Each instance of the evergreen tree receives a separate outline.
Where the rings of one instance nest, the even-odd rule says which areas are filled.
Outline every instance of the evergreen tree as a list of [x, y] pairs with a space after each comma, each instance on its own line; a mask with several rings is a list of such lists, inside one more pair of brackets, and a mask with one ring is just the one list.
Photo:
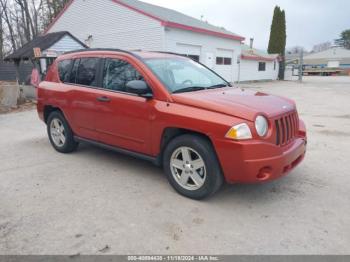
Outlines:
[[283, 10], [278, 6], [276, 6], [274, 10], [273, 21], [272, 21], [268, 51], [269, 54], [279, 54], [280, 56], [280, 64], [279, 79], [283, 80], [284, 78], [285, 62], [285, 57], [286, 39], [287, 35], [286, 34], [286, 24], [285, 11]]
[[350, 29], [349, 29], [347, 30], [346, 30], [342, 32], [340, 37], [342, 38], [335, 40], [335, 43], [347, 49], [350, 49]]

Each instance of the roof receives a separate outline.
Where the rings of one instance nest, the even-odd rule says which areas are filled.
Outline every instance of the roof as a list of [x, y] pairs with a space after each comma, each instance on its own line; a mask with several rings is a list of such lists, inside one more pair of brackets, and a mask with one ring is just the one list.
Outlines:
[[245, 60], [265, 61], [272, 61], [276, 60], [279, 56], [279, 54], [267, 54], [269, 53], [262, 51], [264, 50], [253, 49], [255, 48], [251, 49], [248, 45], [242, 45], [242, 53], [241, 58]]
[[[239, 35], [234, 33], [227, 30], [222, 27], [218, 27], [171, 9], [166, 8], [154, 5], [136, 0], [111, 0], [115, 3], [123, 6], [141, 14], [147, 16], [160, 22], [163, 26], [172, 28], [176, 28], [184, 30], [191, 31], [204, 34], [213, 35], [218, 37], [227, 38], [239, 41], [243, 41], [245, 38]], [[48, 32], [53, 25], [63, 14], [67, 10], [74, 0], [70, 0], [65, 7], [61, 12], [48, 27], [45, 32]]]
[[30, 59], [34, 57], [33, 49], [35, 48], [39, 48], [43, 51], [48, 49], [49, 48], [65, 36], [68, 35], [83, 46], [87, 48], [87, 46], [68, 32], [66, 31], [62, 31], [60, 32], [56, 32], [44, 35], [38, 36], [34, 39], [26, 44], [24, 46], [17, 50], [13, 53], [5, 58], [5, 61], [18, 60], [26, 60]]
[[304, 57], [304, 63], [307, 64], [327, 64], [329, 60], [330, 61], [339, 61], [342, 63], [350, 63], [350, 50], [346, 49], [342, 47], [332, 47], [332, 48], [316, 53], [309, 54]]

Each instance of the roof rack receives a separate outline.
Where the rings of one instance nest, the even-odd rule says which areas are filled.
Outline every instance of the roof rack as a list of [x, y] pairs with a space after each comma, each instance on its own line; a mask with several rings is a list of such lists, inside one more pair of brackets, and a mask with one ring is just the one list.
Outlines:
[[64, 54], [71, 54], [85, 52], [103, 51], [120, 52], [122, 52], [131, 55], [140, 59], [141, 59], [141, 57], [135, 54], [131, 51], [124, 50], [120, 49], [108, 48], [88, 48], [86, 49], [80, 49], [72, 51], [65, 52]]

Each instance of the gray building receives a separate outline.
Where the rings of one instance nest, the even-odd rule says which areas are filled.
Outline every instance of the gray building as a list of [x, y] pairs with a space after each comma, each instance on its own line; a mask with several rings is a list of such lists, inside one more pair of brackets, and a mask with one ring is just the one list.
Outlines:
[[310, 54], [304, 57], [304, 66], [307, 68], [331, 68], [346, 69], [350, 69], [350, 50], [346, 49], [342, 47], [333, 47], [329, 49], [321, 52], [315, 53]]

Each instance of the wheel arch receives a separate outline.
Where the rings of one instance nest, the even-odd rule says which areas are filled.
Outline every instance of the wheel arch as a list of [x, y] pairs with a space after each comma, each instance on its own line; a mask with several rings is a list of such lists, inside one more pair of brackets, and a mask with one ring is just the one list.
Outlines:
[[51, 105], [47, 105], [45, 106], [44, 107], [43, 113], [44, 117], [44, 122], [47, 124], [48, 119], [51, 113], [53, 113], [53, 112], [57, 111], [63, 114], [64, 115], [63, 111], [58, 107], [56, 107]]
[[217, 157], [217, 153], [213, 142], [210, 136], [209, 135], [202, 132], [197, 131], [189, 129], [176, 127], [168, 127], [163, 130], [163, 132], [161, 138], [159, 158], [159, 163], [162, 163], [163, 159], [163, 155], [164, 151], [169, 143], [174, 139], [180, 136], [185, 135], [195, 135], [200, 137], [208, 141], [211, 145]]

